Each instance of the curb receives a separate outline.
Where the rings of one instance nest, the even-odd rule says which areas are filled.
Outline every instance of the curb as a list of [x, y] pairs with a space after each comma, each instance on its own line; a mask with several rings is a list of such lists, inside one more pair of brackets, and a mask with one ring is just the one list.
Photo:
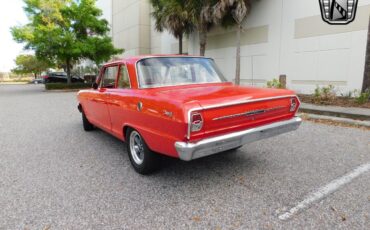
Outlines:
[[349, 124], [349, 125], [365, 127], [370, 128], [370, 121], [365, 121], [357, 120], [346, 118], [329, 116], [313, 114], [305, 113], [300, 113], [299, 116], [315, 120], [328, 120], [340, 123]]
[[56, 89], [46, 90], [45, 88], [44, 92], [51, 92], [49, 93], [56, 92], [77, 92], [81, 90], [85, 90], [83, 89]]
[[370, 121], [370, 114], [362, 113], [357, 113], [353, 111], [340, 111], [332, 109], [329, 109], [322, 106], [303, 105], [299, 108], [299, 112], [303, 112], [304, 113], [320, 115], [332, 117], [342, 118], [346, 118], [356, 120], [366, 121]]
[[44, 92], [51, 93], [56, 92], [54, 93], [68, 92], [77, 92], [80, 90], [44, 90]]
[[0, 85], [24, 85], [29, 84], [29, 82], [0, 82]]

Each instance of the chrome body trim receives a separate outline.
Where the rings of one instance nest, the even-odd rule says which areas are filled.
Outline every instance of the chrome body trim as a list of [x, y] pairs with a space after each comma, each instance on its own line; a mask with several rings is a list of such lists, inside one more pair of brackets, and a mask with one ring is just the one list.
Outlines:
[[187, 116], [187, 121], [188, 125], [187, 136], [186, 136], [189, 141], [191, 134], [191, 113], [195, 111], [199, 111], [217, 108], [232, 106], [237, 105], [253, 103], [262, 101], [271, 100], [275, 100], [279, 99], [295, 97], [299, 102], [299, 98], [295, 95], [287, 95], [283, 96], [269, 97], [264, 98], [254, 99], [242, 101], [237, 101], [220, 104], [218, 104], [202, 107], [194, 108], [189, 110]]
[[292, 131], [296, 130], [300, 126], [302, 119], [298, 117], [291, 118], [293, 119], [278, 122], [237, 132], [205, 139], [202, 140], [195, 143], [187, 142], [176, 142], [175, 147], [179, 156], [180, 160], [188, 161], [199, 158], [215, 154], [235, 148], [236, 148], [242, 145], [281, 134]]
[[171, 118], [173, 117], [173, 112], [165, 110], [163, 110], [163, 114], [168, 117]]
[[285, 108], [284, 106], [279, 106], [275, 107], [266, 109], [261, 109], [257, 110], [249, 111], [242, 113], [235, 114], [229, 115], [224, 116], [215, 118], [212, 120], [218, 121], [216, 120], [221, 120], [233, 118], [245, 116], [247, 117], [250, 116], [262, 114], [268, 112], [279, 110]]
[[257, 102], [269, 100], [274, 100], [286, 98], [293, 97], [298, 97], [295, 95], [285, 95], [283, 96], [267, 97], [263, 98], [247, 100], [243, 101], [230, 102], [222, 104], [217, 104], [204, 107], [202, 108], [205, 109], [211, 109], [215, 108], [231, 106], [236, 105], [252, 103]]

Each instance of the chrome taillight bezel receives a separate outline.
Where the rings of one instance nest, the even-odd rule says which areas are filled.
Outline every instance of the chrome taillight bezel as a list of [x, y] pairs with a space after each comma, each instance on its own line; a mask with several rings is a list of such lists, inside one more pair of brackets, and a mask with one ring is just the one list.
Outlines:
[[293, 96], [290, 100], [290, 112], [294, 112], [298, 109], [299, 103], [298, 98], [294, 97]]
[[[201, 131], [201, 130], [203, 127], [204, 120], [203, 119], [203, 115], [202, 117], [201, 113], [193, 113], [191, 114], [190, 127], [190, 131], [193, 132], [197, 132]], [[195, 117], [197, 116], [201, 118], [199, 119], [194, 120], [194, 116]]]

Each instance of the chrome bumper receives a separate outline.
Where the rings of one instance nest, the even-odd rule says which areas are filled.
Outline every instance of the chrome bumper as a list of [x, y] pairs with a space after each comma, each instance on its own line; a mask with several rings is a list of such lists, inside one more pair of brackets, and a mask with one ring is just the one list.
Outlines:
[[232, 149], [248, 143], [267, 138], [295, 130], [301, 125], [302, 119], [298, 117], [294, 117], [294, 118], [286, 121], [276, 122], [271, 124], [237, 132], [215, 137], [210, 138], [202, 140], [196, 143], [178, 142], [175, 143], [175, 147], [178, 153], [181, 160], [188, 161], [199, 158], [211, 155]]

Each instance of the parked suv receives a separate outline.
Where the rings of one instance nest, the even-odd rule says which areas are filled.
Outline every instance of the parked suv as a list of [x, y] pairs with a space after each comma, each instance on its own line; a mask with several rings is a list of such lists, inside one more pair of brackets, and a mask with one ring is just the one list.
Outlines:
[[[48, 74], [43, 77], [45, 83], [55, 83], [59, 82], [63, 83], [67, 83], [67, 74], [64, 72], [53, 72]], [[78, 77], [74, 76], [72, 76], [72, 83], [74, 83], [78, 82], [83, 83], [84, 81], [84, 80]]]

